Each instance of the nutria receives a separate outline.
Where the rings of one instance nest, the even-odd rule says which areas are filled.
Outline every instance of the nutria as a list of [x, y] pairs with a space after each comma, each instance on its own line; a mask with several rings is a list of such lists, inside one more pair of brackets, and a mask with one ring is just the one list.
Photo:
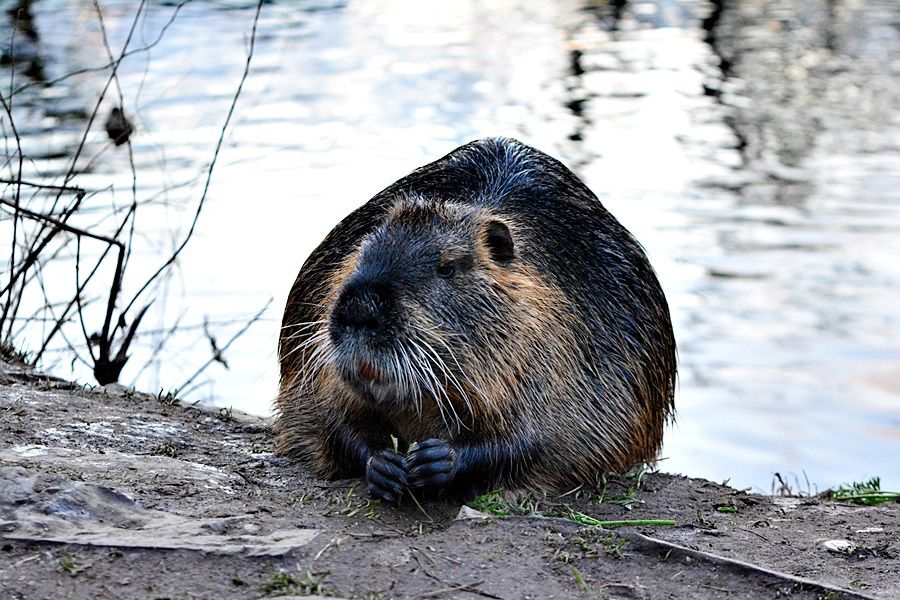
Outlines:
[[657, 457], [665, 424], [672, 416], [676, 370], [675, 345], [666, 298], [641, 246], [572, 172], [548, 155], [511, 139], [486, 139], [470, 143], [392, 184], [338, 224], [305, 262], [288, 297], [279, 344], [281, 375], [275, 426], [277, 452], [308, 462], [317, 474], [329, 478], [365, 476], [371, 495], [392, 502], [409, 491], [469, 496], [499, 487], [556, 490], [596, 481], [603, 472], [619, 472]]

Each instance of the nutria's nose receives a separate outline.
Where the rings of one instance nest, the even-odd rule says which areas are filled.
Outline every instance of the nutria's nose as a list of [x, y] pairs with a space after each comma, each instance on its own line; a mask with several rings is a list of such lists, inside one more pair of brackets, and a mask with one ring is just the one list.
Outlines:
[[390, 304], [390, 290], [386, 284], [369, 280], [351, 280], [341, 292], [336, 302], [332, 317], [331, 335], [334, 340], [344, 333], [358, 333], [373, 336], [384, 330]]

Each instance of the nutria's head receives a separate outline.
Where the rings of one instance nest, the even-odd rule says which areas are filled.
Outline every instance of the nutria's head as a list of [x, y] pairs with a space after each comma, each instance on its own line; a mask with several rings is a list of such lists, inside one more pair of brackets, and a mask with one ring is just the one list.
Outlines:
[[542, 310], [552, 313], [553, 302], [541, 302], [548, 293], [522, 259], [520, 249], [528, 244], [515, 222], [489, 208], [412, 198], [397, 201], [377, 228], [364, 237], [355, 254], [336, 272], [331, 302], [327, 314], [330, 371], [364, 400], [384, 406], [420, 410], [434, 402], [448, 428], [464, 427], [475, 413], [491, 409], [483, 405], [498, 394], [484, 389], [517, 374], [523, 328], [540, 326], [540, 317], [533, 314]]

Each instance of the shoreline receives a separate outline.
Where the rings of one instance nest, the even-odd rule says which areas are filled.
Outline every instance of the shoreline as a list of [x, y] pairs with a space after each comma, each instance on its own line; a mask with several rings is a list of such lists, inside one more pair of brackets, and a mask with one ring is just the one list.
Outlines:
[[[747, 493], [701, 479], [653, 472], [636, 479], [609, 477], [603, 493], [572, 494], [564, 498], [508, 494], [478, 506], [510, 516], [471, 512], [460, 520], [460, 504], [430, 502], [420, 509], [407, 503], [398, 508], [370, 500], [360, 480], [322, 482], [298, 465], [273, 454], [268, 419], [219, 408], [182, 406], [176, 397], [135, 393], [118, 386], [90, 388], [40, 374], [25, 366], [0, 363], [0, 587], [5, 597], [236, 598], [325, 595], [348, 598], [774, 597], [776, 592], [800, 598], [890, 598], [900, 595], [900, 503], [868, 507], [830, 501], [822, 496], [776, 497]], [[571, 514], [604, 521], [675, 520], [675, 526], [642, 525], [605, 529], [572, 521]]]

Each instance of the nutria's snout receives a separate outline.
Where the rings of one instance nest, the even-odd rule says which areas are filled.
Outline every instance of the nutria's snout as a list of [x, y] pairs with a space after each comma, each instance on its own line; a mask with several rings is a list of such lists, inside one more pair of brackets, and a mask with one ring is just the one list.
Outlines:
[[394, 293], [389, 284], [371, 277], [359, 276], [349, 280], [339, 294], [334, 304], [329, 321], [329, 333], [332, 343], [337, 350], [335, 366], [345, 381], [360, 390], [372, 392], [373, 387], [382, 387], [389, 384], [388, 370], [384, 364], [384, 352], [392, 347], [394, 326], [396, 315]]
[[347, 338], [361, 337], [370, 338], [384, 337], [389, 331], [393, 300], [393, 293], [387, 284], [373, 279], [356, 278], [348, 282], [337, 298], [331, 316], [329, 333], [334, 344], [339, 345]]

